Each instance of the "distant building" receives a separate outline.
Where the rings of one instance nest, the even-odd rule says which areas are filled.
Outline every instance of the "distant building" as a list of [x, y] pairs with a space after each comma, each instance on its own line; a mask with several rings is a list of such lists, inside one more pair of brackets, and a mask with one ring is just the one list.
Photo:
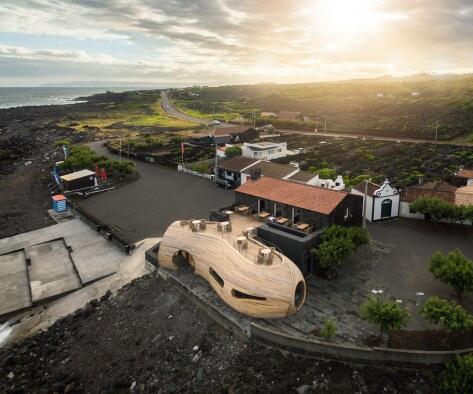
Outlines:
[[384, 93], [380, 92], [378, 93], [377, 94], [378, 99], [379, 98], [383, 98], [384, 97]]
[[277, 114], [273, 112], [266, 112], [264, 111], [260, 113], [260, 116], [263, 117], [277, 117]]
[[257, 130], [250, 126], [241, 125], [243, 126], [224, 127], [216, 128], [213, 133], [214, 140], [217, 145], [223, 145], [227, 143], [232, 143], [248, 141], [259, 137], [259, 133]]
[[[217, 181], [226, 182], [228, 183], [228, 187], [235, 188], [239, 186], [242, 182], [242, 173], [245, 169], [250, 167], [259, 161], [257, 160], [240, 156], [235, 156], [235, 157], [219, 162], [217, 166]], [[244, 181], [246, 181], [246, 176], [244, 176]]]
[[287, 142], [277, 143], [269, 142], [247, 143], [245, 142], [242, 147], [242, 156], [252, 158], [264, 160], [270, 160], [287, 156]]
[[462, 168], [456, 173], [454, 177], [459, 180], [460, 185], [463, 186], [469, 186], [473, 185], [473, 170], [471, 169], [466, 169]]
[[473, 205], [473, 185], [471, 185], [467, 186], [459, 187], [455, 192], [455, 205], [459, 205], [458, 206], [462, 205], [469, 206]]
[[368, 181], [366, 198], [365, 195], [365, 182], [363, 182], [351, 189], [351, 193], [355, 195], [361, 196], [366, 199], [366, 208], [365, 215], [366, 219], [372, 222], [382, 220], [392, 219], [399, 216], [400, 197], [397, 189], [390, 185], [389, 181], [386, 179], [382, 186]]
[[60, 176], [64, 190], [67, 191], [72, 191], [84, 189], [93, 187], [97, 185], [97, 181], [95, 172], [85, 169], [79, 171], [64, 175]]
[[278, 114], [278, 118], [281, 120], [294, 121], [298, 119], [302, 113], [298, 112], [284, 111], [280, 111]]
[[217, 167], [217, 179], [223, 181], [229, 182], [231, 187], [235, 188], [245, 183], [250, 179], [255, 179], [265, 176], [280, 179], [287, 179], [299, 171], [298, 167], [292, 165], [282, 164], [239, 156], [234, 157], [220, 162]]
[[418, 96], [421, 94], [417, 91], [412, 91], [411, 94], [411, 96]]
[[423, 197], [433, 197], [441, 199], [445, 201], [453, 204], [455, 201], [455, 192], [457, 187], [450, 184], [445, 181], [441, 180], [434, 181], [428, 182], [418, 185], [406, 187], [402, 194], [401, 200], [408, 203], [413, 202], [418, 198]]
[[329, 179], [321, 179], [317, 173], [310, 181], [306, 182], [309, 185], [321, 187], [336, 190], [341, 190], [345, 189], [345, 186], [343, 178], [341, 175], [338, 175], [335, 180]]

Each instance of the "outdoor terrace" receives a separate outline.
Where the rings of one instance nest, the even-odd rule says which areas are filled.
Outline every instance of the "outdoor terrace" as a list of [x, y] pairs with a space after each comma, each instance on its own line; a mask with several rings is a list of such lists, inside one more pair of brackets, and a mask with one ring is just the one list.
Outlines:
[[248, 260], [256, 264], [277, 265], [283, 262], [282, 253], [274, 246], [269, 246], [255, 239], [256, 233], [256, 228], [262, 224], [254, 216], [230, 211], [225, 211], [229, 216], [229, 220], [222, 222], [216, 222], [204, 220], [193, 220], [180, 222], [184, 225], [189, 225], [189, 231], [200, 232], [204, 231], [212, 234], [228, 242]]

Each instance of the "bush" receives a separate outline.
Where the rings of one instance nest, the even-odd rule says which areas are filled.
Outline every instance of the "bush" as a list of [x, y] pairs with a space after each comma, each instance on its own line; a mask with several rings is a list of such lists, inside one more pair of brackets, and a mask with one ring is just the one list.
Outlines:
[[210, 174], [210, 168], [209, 163], [194, 163], [196, 164], [191, 164], [187, 166], [187, 168], [193, 171], [205, 174]]
[[473, 206], [458, 206], [447, 202], [441, 199], [433, 197], [422, 197], [417, 199], [411, 204], [410, 209], [413, 212], [417, 212], [426, 215], [436, 222], [446, 219], [453, 221], [458, 221], [462, 222], [466, 220], [473, 220]]
[[473, 328], [473, 316], [466, 311], [461, 305], [451, 301], [437, 297], [431, 297], [422, 307], [420, 310], [420, 315], [431, 323], [436, 324], [441, 324], [446, 329], [450, 331], [462, 329], [468, 329]]
[[429, 269], [436, 279], [453, 287], [459, 300], [465, 292], [473, 290], [473, 262], [465, 257], [457, 248], [446, 255], [444, 255], [440, 252], [435, 253], [431, 258], [429, 265]]
[[65, 145], [65, 146], [69, 146], [71, 142], [70, 141], [69, 139], [61, 139], [56, 141], [55, 140], [54, 146], [57, 147], [61, 147]]
[[86, 145], [75, 145], [70, 148], [69, 155], [60, 166], [61, 169], [71, 171], [75, 171], [85, 169], [95, 170], [96, 165], [100, 168], [104, 168], [109, 172], [132, 173], [134, 170], [135, 164], [128, 160], [123, 160], [121, 161], [109, 159], [104, 156], [97, 155], [91, 148]]
[[324, 325], [321, 331], [320, 332], [320, 336], [324, 338], [326, 341], [330, 341], [335, 337], [337, 330], [337, 328], [336, 323], [331, 319], [328, 318], [324, 319]]
[[379, 332], [380, 338], [383, 333], [387, 333], [393, 329], [399, 329], [405, 326], [409, 320], [410, 316], [409, 312], [404, 308], [401, 307], [397, 302], [390, 300], [382, 300], [372, 297], [360, 306], [360, 314], [363, 319], [379, 327], [380, 333]]
[[457, 356], [451, 361], [447, 363], [445, 371], [441, 374], [441, 383], [440, 385], [441, 389], [444, 393], [455, 394], [463, 394], [472, 392], [473, 384], [473, 354], [469, 354], [462, 356]]
[[236, 156], [240, 156], [242, 155], [242, 151], [241, 147], [237, 146], [230, 146], [232, 147], [228, 147], [225, 151], [225, 156], [229, 158], [235, 157]]
[[369, 243], [369, 237], [368, 232], [364, 229], [356, 227], [345, 227], [334, 225], [327, 228], [321, 238], [321, 242], [315, 250], [311, 251], [317, 256], [319, 263], [319, 267], [327, 271], [333, 271], [338, 268], [342, 260], [355, 251], [361, 245]]

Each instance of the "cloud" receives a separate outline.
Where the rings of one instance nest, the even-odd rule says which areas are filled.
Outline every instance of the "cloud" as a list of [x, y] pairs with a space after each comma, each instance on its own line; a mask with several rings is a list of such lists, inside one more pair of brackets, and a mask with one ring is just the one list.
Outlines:
[[[35, 73], [35, 67], [47, 63], [82, 64], [76, 72], [84, 74], [113, 66], [113, 75], [128, 75], [129, 80], [144, 75], [148, 78], [166, 78], [174, 73], [173, 82], [185, 78], [210, 83], [253, 82], [273, 80], [284, 82], [343, 78], [376, 75], [390, 72], [399, 73], [468, 69], [473, 59], [473, 5], [467, 0], [362, 0], [355, 2], [347, 0], [276, 0], [272, 1], [236, 0], [136, 0], [132, 2], [116, 0], [18, 0], [0, 4], [0, 63], [12, 58], [8, 64], [29, 60], [30, 73]], [[30, 47], [28, 37], [54, 37], [58, 39], [85, 40], [92, 44], [98, 40], [108, 42], [114, 50], [97, 52], [91, 49], [45, 47], [40, 49]], [[1, 33], [22, 34], [25, 38], [21, 44], [2, 41]], [[4, 64], [2, 70], [4, 80], [10, 71]], [[133, 55], [128, 54], [129, 47], [133, 47]]]

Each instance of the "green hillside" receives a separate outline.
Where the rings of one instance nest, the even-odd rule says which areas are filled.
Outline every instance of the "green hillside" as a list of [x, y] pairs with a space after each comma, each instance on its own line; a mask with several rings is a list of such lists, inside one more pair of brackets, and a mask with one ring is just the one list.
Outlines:
[[[316, 126], [319, 130], [323, 129], [324, 117], [327, 117], [327, 131], [432, 139], [435, 134], [435, 124], [439, 122], [438, 133], [439, 139], [472, 141], [473, 133], [473, 75], [436, 76], [423, 74], [415, 76], [402, 78], [383, 77], [374, 79], [333, 82], [283, 85], [275, 84], [266, 84], [196, 88], [173, 91], [173, 97], [181, 107], [197, 110], [204, 113], [225, 113], [228, 119], [233, 112], [236, 118], [242, 116], [249, 119], [253, 111], [259, 112], [298, 111], [309, 117], [313, 121], [305, 122], [301, 121], [294, 124], [280, 124], [274, 119], [270, 122], [277, 126], [312, 129]], [[259, 118], [259, 124], [268, 120]], [[380, 92], [384, 97], [377, 97]]]

